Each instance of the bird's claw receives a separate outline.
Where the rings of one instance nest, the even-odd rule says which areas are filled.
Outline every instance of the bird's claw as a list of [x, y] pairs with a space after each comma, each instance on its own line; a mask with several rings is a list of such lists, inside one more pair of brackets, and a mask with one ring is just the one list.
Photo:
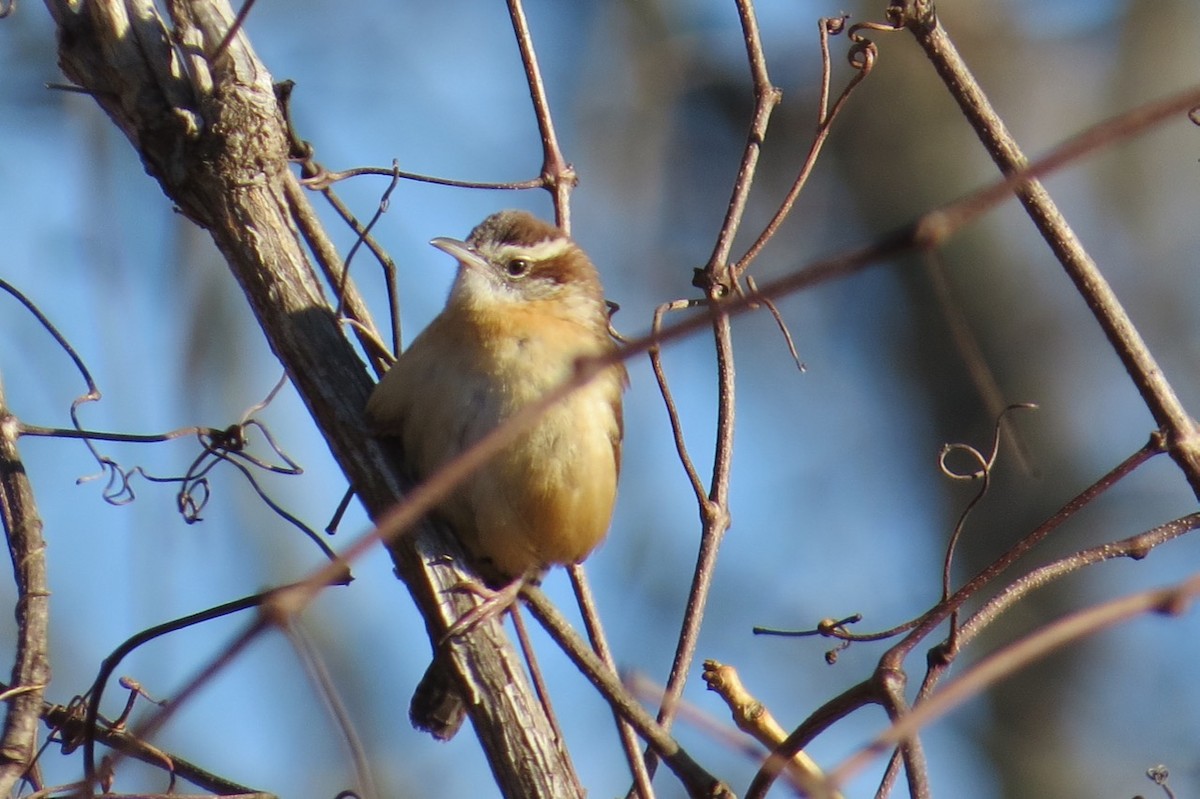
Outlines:
[[517, 579], [499, 589], [491, 589], [477, 582], [465, 580], [453, 586], [450, 590], [462, 593], [470, 593], [481, 599], [480, 603], [464, 614], [448, 628], [442, 639], [442, 643], [461, 636], [471, 631], [484, 622], [497, 617], [505, 612], [516, 602], [524, 583], [524, 579]]

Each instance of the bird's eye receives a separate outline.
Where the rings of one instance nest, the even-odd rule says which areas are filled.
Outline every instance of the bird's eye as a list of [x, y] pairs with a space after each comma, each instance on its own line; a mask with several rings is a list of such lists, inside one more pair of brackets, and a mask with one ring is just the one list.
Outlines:
[[526, 276], [530, 272], [532, 265], [528, 259], [520, 258], [513, 258], [506, 263], [505, 267], [507, 274], [511, 277], [518, 278]]

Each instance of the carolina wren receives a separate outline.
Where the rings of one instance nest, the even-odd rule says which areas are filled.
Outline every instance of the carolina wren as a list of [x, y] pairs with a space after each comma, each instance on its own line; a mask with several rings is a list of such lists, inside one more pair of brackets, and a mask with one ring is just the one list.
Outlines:
[[[522, 211], [509, 210], [490, 215], [462, 241], [436, 237], [431, 244], [458, 259], [458, 273], [445, 307], [385, 374], [368, 401], [367, 422], [378, 434], [398, 438], [408, 476], [421, 480], [521, 409], [571, 378], [578, 358], [608, 354], [616, 347], [608, 332], [608, 315], [597, 271], [581, 248], [565, 232]], [[536, 578], [551, 565], [581, 562], [607, 533], [615, 500], [623, 431], [621, 395], [628, 376], [618, 363], [547, 411], [540, 420], [458, 487], [434, 512], [462, 543], [480, 574], [493, 586], [508, 582], [510, 602], [523, 580]], [[412, 704], [413, 721], [426, 729], [439, 724], [418, 707], [438, 664], [436, 659]]]

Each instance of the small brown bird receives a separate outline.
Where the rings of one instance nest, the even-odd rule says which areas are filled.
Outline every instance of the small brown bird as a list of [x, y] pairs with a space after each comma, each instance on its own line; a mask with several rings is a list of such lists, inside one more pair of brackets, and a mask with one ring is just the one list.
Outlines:
[[[368, 399], [367, 422], [378, 434], [398, 438], [409, 477], [420, 481], [525, 406], [572, 378], [578, 358], [605, 355], [616, 347], [608, 332], [608, 315], [597, 271], [581, 248], [565, 232], [520, 210], [489, 215], [464, 241], [438, 237], [430, 243], [458, 259], [458, 273], [445, 308], [399, 357]], [[558, 404], [459, 487], [435, 511], [462, 543], [482, 577], [493, 586], [508, 584], [503, 594], [510, 601], [523, 581], [537, 578], [548, 566], [581, 562], [600, 543], [609, 528], [616, 492], [623, 432], [621, 395], [628, 378], [618, 363]], [[462, 718], [462, 708], [437, 708], [449, 683], [438, 674], [436, 659], [410, 708], [414, 723], [443, 738], [452, 736]], [[435, 718], [447, 712], [456, 719]]]

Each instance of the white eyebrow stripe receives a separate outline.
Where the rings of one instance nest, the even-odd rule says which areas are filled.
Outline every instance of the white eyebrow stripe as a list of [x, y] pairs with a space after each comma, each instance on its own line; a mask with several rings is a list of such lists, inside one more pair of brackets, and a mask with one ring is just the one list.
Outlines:
[[536, 261], [544, 261], [551, 260], [562, 255], [571, 247], [571, 243], [568, 239], [561, 237], [556, 237], [530, 245], [505, 244], [496, 250], [494, 259], [498, 261], [504, 261], [514, 257], [521, 257]]

